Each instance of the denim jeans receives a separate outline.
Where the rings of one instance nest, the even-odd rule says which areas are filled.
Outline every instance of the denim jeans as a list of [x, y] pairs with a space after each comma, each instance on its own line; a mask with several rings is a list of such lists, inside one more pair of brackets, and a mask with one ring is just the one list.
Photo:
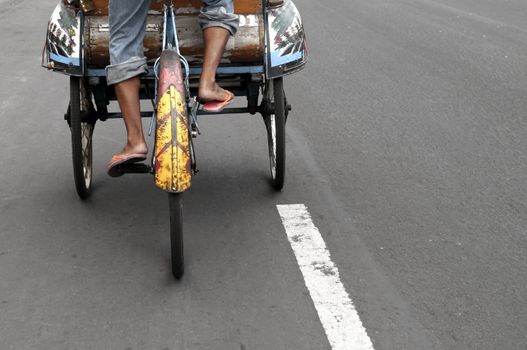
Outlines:
[[[150, 5], [150, 0], [109, 0], [109, 15], [110, 37], [109, 47], [110, 55], [110, 65], [106, 67], [107, 85], [115, 84], [147, 72], [147, 63], [144, 54], [143, 40], [144, 40], [147, 16]], [[229, 31], [231, 35], [235, 34], [238, 28], [239, 20], [238, 16], [234, 14], [233, 0], [203, 0], [203, 6], [198, 17], [198, 21], [202, 29], [210, 27], [222, 27]]]

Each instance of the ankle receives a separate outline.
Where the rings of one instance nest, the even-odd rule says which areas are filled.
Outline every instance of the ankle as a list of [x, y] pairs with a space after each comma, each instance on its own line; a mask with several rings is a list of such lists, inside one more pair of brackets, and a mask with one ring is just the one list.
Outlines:
[[199, 89], [202, 90], [213, 90], [216, 84], [215, 80], [213, 79], [206, 79], [202, 77], [201, 79], [200, 77]]
[[130, 136], [127, 140], [127, 144], [126, 147], [128, 148], [135, 149], [145, 147], [146, 149], [146, 143], [143, 137], [130, 138]]

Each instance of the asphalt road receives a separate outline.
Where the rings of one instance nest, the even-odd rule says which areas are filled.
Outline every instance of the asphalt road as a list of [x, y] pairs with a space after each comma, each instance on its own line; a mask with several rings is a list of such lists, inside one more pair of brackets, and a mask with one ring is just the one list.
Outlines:
[[288, 123], [288, 164], [285, 191], [275, 194], [268, 185], [265, 126], [257, 117], [222, 116], [202, 120], [197, 147], [201, 171], [185, 196], [186, 274], [181, 282], [173, 281], [169, 267], [167, 195], [155, 189], [151, 176], [129, 176], [113, 180], [104, 173], [106, 161], [123, 145], [124, 129], [118, 120], [98, 124], [94, 135], [94, 195], [82, 203], [74, 191], [70, 157], [69, 131], [62, 117], [67, 103], [68, 79], [40, 68], [40, 56], [47, 22], [56, 1], [1, 0], [0, 12], [0, 121], [0, 349], [331, 349], [284, 231], [276, 204], [303, 203], [308, 207], [376, 350], [406, 349], [527, 349], [527, 40], [527, 3], [522, 0], [375, 0], [295, 1], [303, 14], [309, 41], [310, 61], [306, 70], [285, 80], [286, 90], [294, 109]]

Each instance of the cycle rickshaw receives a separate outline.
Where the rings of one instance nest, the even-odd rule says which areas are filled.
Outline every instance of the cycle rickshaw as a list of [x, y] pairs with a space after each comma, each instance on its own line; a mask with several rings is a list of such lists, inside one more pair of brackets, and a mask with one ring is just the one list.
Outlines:
[[[212, 114], [201, 110], [196, 98], [203, 44], [201, 33], [196, 17], [201, 5], [201, 0], [152, 0], [148, 18], [144, 45], [150, 71], [142, 81], [140, 98], [152, 101], [154, 112], [141, 112], [141, 117], [152, 118], [151, 129], [155, 128], [155, 143], [151, 164], [127, 164], [118, 169], [123, 173], [150, 173], [154, 175], [156, 186], [169, 193], [172, 272], [177, 279], [181, 278], [183, 270], [182, 202], [180, 194], [190, 187], [192, 177], [197, 171], [193, 143], [193, 139], [199, 135], [198, 116]], [[267, 131], [272, 185], [276, 190], [282, 190], [285, 173], [285, 125], [290, 108], [283, 87], [283, 76], [302, 70], [306, 63], [306, 43], [301, 16], [292, 0], [234, 0], [235, 11], [240, 17], [239, 32], [230, 39], [218, 71], [218, 83], [231, 91], [237, 96], [246, 97], [246, 107], [226, 108], [219, 113], [229, 114], [240, 113], [261, 114]], [[92, 186], [92, 137], [96, 122], [123, 117], [120, 113], [110, 112], [107, 105], [116, 98], [113, 88], [107, 86], [104, 67], [109, 64], [109, 51], [108, 0], [61, 0], [53, 12], [48, 27], [42, 65], [46, 68], [70, 76], [70, 98], [65, 118], [71, 129], [73, 169], [76, 190], [81, 199], [89, 198]]]

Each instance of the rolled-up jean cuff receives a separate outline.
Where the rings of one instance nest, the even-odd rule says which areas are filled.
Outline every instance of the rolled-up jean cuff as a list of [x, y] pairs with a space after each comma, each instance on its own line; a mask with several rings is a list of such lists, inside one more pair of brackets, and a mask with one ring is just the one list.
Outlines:
[[232, 0], [217, 0], [211, 1], [204, 1], [205, 6], [201, 8], [200, 13], [198, 16], [198, 22], [201, 28], [203, 29], [211, 27], [221, 27], [227, 29], [231, 35], [235, 35], [238, 29], [239, 23], [239, 16], [235, 14]]
[[133, 57], [123, 62], [107, 66], [106, 69], [107, 84], [110, 85], [116, 84], [134, 77], [148, 73], [148, 69], [146, 59], [147, 58]]
[[221, 22], [209, 22], [205, 24], [201, 24], [201, 29], [203, 30], [207, 28], [214, 27], [220, 27], [226, 29], [228, 32], [229, 30], [230, 35], [233, 36], [236, 34], [237, 28], [238, 27], [234, 27]]

